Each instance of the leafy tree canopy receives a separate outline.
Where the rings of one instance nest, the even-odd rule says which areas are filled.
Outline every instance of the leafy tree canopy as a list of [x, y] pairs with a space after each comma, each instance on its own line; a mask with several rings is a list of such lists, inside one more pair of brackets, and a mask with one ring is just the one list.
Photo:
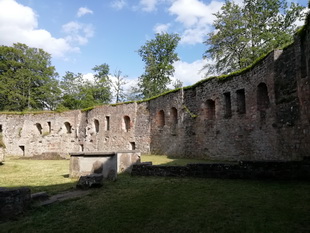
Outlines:
[[85, 80], [81, 73], [75, 74], [71, 72], [67, 72], [60, 83], [60, 87], [62, 91], [62, 101], [59, 107], [60, 109], [64, 108], [71, 109], [81, 109], [103, 104], [111, 102], [111, 83], [109, 77], [109, 66], [106, 64], [101, 64], [103, 65], [95, 66], [93, 69], [96, 73], [93, 81]]
[[243, 0], [242, 6], [238, 5], [232, 1], [227, 0], [219, 12], [215, 13], [216, 19], [213, 24], [215, 31], [209, 34], [209, 38], [204, 43], [208, 47], [204, 55], [205, 58], [211, 58], [215, 60], [215, 64], [208, 64], [206, 67], [208, 74], [214, 74], [227, 73], [244, 68], [253, 63], [256, 59], [272, 50], [280, 47], [293, 41], [293, 35], [297, 27], [294, 23], [297, 19], [302, 19], [304, 15], [302, 13], [303, 7], [292, 2], [289, 6], [286, 0], [268, 0], [264, 1], [258, 0]]
[[141, 46], [138, 52], [142, 59], [145, 63], [145, 71], [143, 75], [139, 78], [138, 89], [142, 94], [143, 98], [149, 98], [153, 96], [161, 93], [168, 90], [167, 86], [171, 81], [170, 76], [173, 75], [174, 71], [173, 63], [179, 60], [177, 53], [174, 52], [178, 44], [180, 37], [176, 34], [160, 33], [162, 34], [157, 33], [154, 39], [147, 41], [145, 45]]
[[0, 110], [22, 111], [26, 109], [48, 109], [52, 110], [56, 107], [60, 93], [60, 91], [58, 87], [57, 74], [54, 66], [51, 66], [51, 56], [41, 49], [31, 48], [24, 44], [18, 43], [11, 47], [7, 46], [0, 46]]

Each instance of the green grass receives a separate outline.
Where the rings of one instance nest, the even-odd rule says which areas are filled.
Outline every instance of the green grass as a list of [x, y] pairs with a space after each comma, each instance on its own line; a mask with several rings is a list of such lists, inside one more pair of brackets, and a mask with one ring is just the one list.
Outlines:
[[11, 157], [6, 157], [5, 160], [4, 165], [0, 167], [0, 187], [18, 187], [25, 186], [30, 187], [32, 192], [36, 192], [45, 191], [52, 194], [69, 189], [75, 187], [76, 180], [69, 178], [69, 160], [24, 160], [18, 159]]
[[[106, 182], [103, 188], [94, 190], [91, 195], [81, 198], [31, 210], [22, 218], [13, 222], [0, 223], [0, 232], [23, 232], [28, 233], [38, 232], [42, 233], [49, 232], [53, 233], [68, 232], [72, 233], [79, 232], [133, 232], [138, 233], [181, 232], [252, 232], [263, 233], [310, 232], [310, 183], [302, 182], [290, 182], [234, 180], [180, 178], [144, 177], [132, 177], [122, 173], [116, 182]], [[57, 161], [56, 165], [51, 161], [17, 160], [11, 160], [0, 168], [1, 177], [14, 177], [14, 175], [2, 172], [6, 165], [16, 166], [15, 176], [23, 176], [23, 171], [18, 169], [20, 162], [41, 163], [37, 165], [50, 170], [48, 174], [55, 173], [55, 177], [61, 177], [69, 171], [64, 169], [68, 165], [68, 161]], [[181, 164], [185, 161], [172, 160], [164, 156], [144, 156], [143, 160], [148, 161], [152, 159], [155, 164], [170, 163]], [[44, 184], [42, 188], [49, 185], [54, 186], [54, 181], [59, 182], [57, 178], [51, 178], [51, 182]], [[69, 178], [60, 178], [67, 182], [72, 183]], [[37, 179], [45, 179], [43, 174]], [[1, 185], [5, 178], [0, 180]], [[37, 172], [39, 168], [32, 172]]]
[[147, 162], [151, 161], [153, 164], [154, 165], [178, 165], [182, 166], [186, 165], [190, 163], [205, 163], [209, 161], [205, 160], [192, 159], [178, 158], [173, 158], [163, 155], [143, 155], [141, 158], [141, 162]]

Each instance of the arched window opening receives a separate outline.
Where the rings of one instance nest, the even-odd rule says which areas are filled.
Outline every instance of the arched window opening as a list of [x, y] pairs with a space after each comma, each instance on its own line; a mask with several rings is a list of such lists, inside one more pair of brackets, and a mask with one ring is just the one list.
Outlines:
[[24, 145], [20, 145], [19, 147], [22, 151], [22, 156], [25, 156], [25, 146]]
[[157, 113], [156, 120], [157, 126], [161, 128], [164, 127], [165, 123], [165, 114], [163, 110], [161, 110]]
[[269, 108], [270, 103], [268, 93], [268, 89], [266, 84], [264, 83], [260, 83], [257, 87], [257, 110], [261, 111], [266, 109]]
[[224, 108], [225, 112], [224, 117], [226, 118], [230, 118], [232, 117], [231, 102], [231, 96], [230, 92], [226, 92], [225, 94], [224, 92], [224, 102], [225, 106]]
[[173, 126], [177, 125], [178, 123], [178, 113], [176, 108], [174, 107], [171, 108], [171, 114], [170, 112], [171, 118], [171, 122]]
[[110, 116], [106, 116], [105, 119], [105, 131], [109, 131], [110, 129]]
[[97, 133], [99, 133], [99, 122], [96, 118], [94, 121], [95, 131]]
[[70, 123], [69, 122], [65, 122], [64, 124], [66, 128], [68, 134], [71, 134], [72, 132], [72, 127]]
[[134, 142], [130, 142], [130, 149], [132, 150], [136, 150], [136, 143]]
[[42, 127], [40, 123], [36, 123], [36, 126], [40, 134], [42, 134]]
[[51, 122], [47, 122], [48, 126], [48, 131], [50, 134], [52, 129], [51, 126]]
[[131, 121], [129, 116], [124, 116], [123, 121], [123, 129], [126, 133], [127, 132], [130, 130], [131, 126]]
[[207, 119], [210, 120], [216, 119], [215, 118], [215, 101], [214, 101], [210, 99], [208, 100], [207, 100], [206, 104], [207, 110], [206, 108], [207, 112]]
[[243, 89], [241, 89], [236, 91], [237, 99], [237, 110], [238, 114], [245, 114], [246, 112], [246, 107], [245, 94], [245, 90]]

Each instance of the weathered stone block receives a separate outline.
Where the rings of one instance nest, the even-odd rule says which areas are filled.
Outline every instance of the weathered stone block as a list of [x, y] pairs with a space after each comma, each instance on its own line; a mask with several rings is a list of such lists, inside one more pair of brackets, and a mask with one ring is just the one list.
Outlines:
[[13, 219], [17, 217], [19, 215], [24, 213], [25, 211], [29, 206], [31, 202], [31, 192], [29, 188], [24, 187], [22, 188], [16, 188], [12, 189], [4, 188], [0, 188], [0, 220], [4, 220]]
[[105, 178], [111, 180], [115, 180], [118, 173], [125, 172], [130, 172], [133, 164], [140, 163], [140, 152], [130, 151], [124, 151], [122, 152], [86, 152], [70, 153], [71, 156], [70, 161], [70, 177], [77, 177], [94, 174], [101, 174]]
[[84, 189], [94, 188], [98, 188], [103, 186], [103, 175], [93, 174], [94, 175], [82, 176], [81, 176], [76, 186], [76, 188], [86, 190]]

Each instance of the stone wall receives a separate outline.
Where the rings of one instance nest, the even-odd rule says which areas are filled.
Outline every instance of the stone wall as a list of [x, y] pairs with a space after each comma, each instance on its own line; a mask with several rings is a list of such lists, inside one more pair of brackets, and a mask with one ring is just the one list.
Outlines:
[[6, 153], [11, 155], [24, 156], [32, 156], [44, 153], [58, 153], [63, 156], [71, 152], [86, 151], [106, 151], [137, 150], [142, 153], [163, 154], [179, 157], [204, 158], [219, 160], [299, 160], [310, 155], [310, 23], [300, 35], [296, 36], [295, 43], [282, 50], [277, 50], [272, 52], [253, 67], [244, 72], [229, 76], [224, 79], [215, 78], [202, 81], [192, 86], [181, 89], [144, 102], [100, 106], [88, 111], [71, 111], [60, 113], [26, 114], [22, 115], [0, 114], [0, 128]]
[[150, 146], [149, 114], [146, 103], [137, 104], [132, 102], [132, 104], [112, 105], [106, 105], [98, 107], [88, 111], [82, 111], [78, 110], [61, 113], [52, 113], [30, 114], [19, 115], [13, 114], [0, 114], [0, 124], [3, 136], [3, 142], [6, 148], [6, 153], [10, 155], [23, 156], [27, 157], [40, 155], [46, 153], [58, 154], [63, 157], [67, 157], [69, 152], [90, 151], [109, 151], [132, 150], [138, 150], [149, 154]]
[[[249, 70], [238, 75], [231, 76], [223, 80], [214, 78], [205, 81], [191, 87], [182, 89], [177, 92], [165, 95], [150, 101], [151, 126], [151, 151], [155, 153], [173, 155], [179, 157], [206, 158], [217, 160], [299, 160], [310, 155], [310, 86], [310, 35], [309, 24], [303, 34], [296, 37], [295, 43], [282, 50], [275, 50]], [[177, 121], [173, 113], [175, 107], [177, 111]]]
[[[208, 80], [194, 87], [187, 89], [155, 99], [150, 104], [150, 108], [152, 123], [152, 150], [162, 154], [170, 154], [185, 157], [199, 157], [234, 159], [268, 159], [268, 155], [273, 155], [273, 159], [277, 159], [281, 157], [277, 152], [279, 148], [275, 129], [272, 126], [275, 120], [275, 103], [273, 74], [274, 58], [278, 52], [273, 52], [260, 63], [248, 72], [225, 81], [220, 81], [217, 79]], [[257, 87], [260, 85], [267, 88], [268, 105], [259, 111], [257, 104]], [[163, 127], [155, 121], [160, 111], [164, 112], [166, 121]], [[173, 116], [170, 110], [175, 107], [178, 109], [177, 118], [177, 123], [173, 123]], [[173, 99], [178, 96], [177, 100]]]
[[3, 139], [7, 154], [19, 156], [32, 156], [41, 154], [45, 152], [57, 152], [64, 155], [69, 151], [74, 151], [79, 149], [77, 142], [78, 138], [78, 122], [80, 122], [81, 115], [80, 111], [69, 111], [71, 112], [57, 113], [31, 114], [18, 115], [12, 114], [0, 114], [0, 125], [2, 129]]

